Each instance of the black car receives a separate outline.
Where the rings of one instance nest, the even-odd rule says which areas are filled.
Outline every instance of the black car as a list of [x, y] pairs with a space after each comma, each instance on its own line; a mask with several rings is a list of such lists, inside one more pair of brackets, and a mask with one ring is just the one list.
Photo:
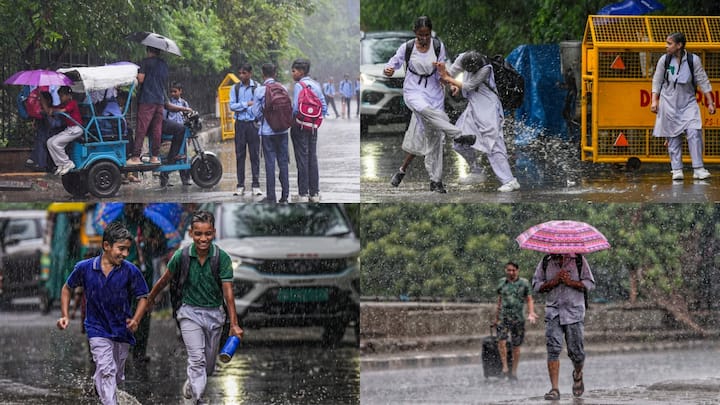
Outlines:
[[14, 298], [29, 297], [38, 297], [40, 287], [40, 260], [43, 248], [47, 212], [38, 210], [0, 211], [0, 306], [8, 306]]

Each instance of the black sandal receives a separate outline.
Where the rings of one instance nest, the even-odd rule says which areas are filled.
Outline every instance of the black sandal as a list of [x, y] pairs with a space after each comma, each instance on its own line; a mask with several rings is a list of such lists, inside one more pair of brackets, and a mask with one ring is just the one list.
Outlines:
[[583, 372], [581, 371], [579, 372], [579, 376], [576, 376], [576, 372], [577, 371], [573, 370], [572, 377], [574, 382], [573, 383], [572, 392], [575, 397], [579, 397], [583, 395], [584, 391]]
[[552, 388], [549, 392], [544, 395], [544, 399], [547, 400], [551, 400], [553, 401], [560, 400], [560, 393], [558, 389]]

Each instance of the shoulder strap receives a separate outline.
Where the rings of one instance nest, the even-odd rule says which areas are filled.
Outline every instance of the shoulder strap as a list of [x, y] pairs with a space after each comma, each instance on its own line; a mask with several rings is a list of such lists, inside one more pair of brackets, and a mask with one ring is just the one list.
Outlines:
[[220, 278], [219, 269], [219, 254], [220, 248], [216, 246], [214, 246], [214, 254], [211, 256], [210, 261], [211, 270], [218, 284], [221, 288], [222, 291], [222, 282]]
[[545, 255], [542, 260], [542, 264], [543, 276], [545, 276], [545, 275], [550, 258], [551, 260], [551, 255]]
[[694, 54], [686, 51], [687, 58], [687, 62], [691, 73], [691, 77], [693, 86], [693, 90], [697, 88], [694, 71]]
[[[576, 266], [578, 273], [578, 280], [582, 282], [581, 276], [583, 264], [582, 254], [576, 254], [575, 261], [576, 259]], [[589, 308], [588, 301], [588, 293], [587, 288], [584, 288], [583, 290], [585, 305], [585, 309]]]
[[411, 39], [406, 42], [405, 55], [405, 62], [406, 70], [408, 65], [415, 42], [415, 39]]
[[181, 254], [180, 271], [176, 274], [178, 286], [181, 294], [183, 286], [187, 278], [189, 271], [190, 263], [189, 246], [187, 246], [182, 249]]
[[439, 59], [441, 48], [441, 41], [438, 39], [434, 37], [433, 36], [432, 40], [435, 54], [437, 59]]

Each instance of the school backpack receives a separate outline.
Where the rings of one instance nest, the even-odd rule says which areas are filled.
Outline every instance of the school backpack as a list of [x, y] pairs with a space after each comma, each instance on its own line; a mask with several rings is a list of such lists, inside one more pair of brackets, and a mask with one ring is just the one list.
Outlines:
[[[581, 273], [583, 264], [582, 255], [577, 253], [575, 256], [576, 268], [578, 272], [578, 279], [581, 280]], [[551, 255], [545, 255], [542, 260], [542, 268], [544, 278], [547, 269], [548, 263], [551, 259]], [[588, 293], [586, 288], [583, 292], [584, 293], [585, 309], [589, 308], [588, 303]]]
[[[697, 86], [694, 71], [694, 54], [686, 51], [686, 55], [687, 55], [686, 59], [691, 73], [691, 77], [694, 90]], [[669, 85], [669, 80], [668, 69], [672, 60], [672, 56], [670, 57], [666, 54], [663, 56], [665, 57], [664, 62], [665, 67], [664, 74], [664, 82]], [[663, 89], [661, 87], [660, 91]]]
[[[433, 75], [437, 70], [435, 67], [431, 73], [426, 75], [422, 75], [416, 72], [409, 66], [409, 62], [415, 43], [415, 39], [411, 39], [406, 42], [405, 55], [405, 66], [406, 70], [410, 70], [410, 72], [419, 76], [420, 76], [420, 80], [418, 81], [418, 85], [424, 78], [427, 84], [427, 78]], [[433, 37], [432, 40], [433, 48], [436, 58], [439, 59], [440, 52], [441, 48], [441, 41], [438, 39]]]
[[323, 119], [322, 112], [322, 102], [315, 92], [311, 89], [309, 85], [301, 80], [298, 82], [302, 87], [302, 88], [298, 96], [298, 110], [295, 121], [296, 123], [305, 128], [315, 130], [321, 125]]
[[18, 115], [23, 119], [31, 119], [26, 108], [25, 103], [28, 98], [31, 91], [30, 86], [24, 85], [16, 98], [16, 102], [18, 111]]
[[273, 131], [277, 132], [286, 131], [292, 126], [292, 102], [286, 89], [280, 83], [274, 82], [266, 85], [265, 99], [264, 103], [263, 112], [264, 117]]
[[[40, 93], [41, 89], [38, 87], [29, 92], [23, 102], [23, 106], [25, 117], [23, 118], [30, 119], [43, 119], [42, 108], [40, 100], [41, 95]], [[22, 94], [24, 90], [20, 92]], [[21, 116], [23, 114], [21, 111]], [[19, 109], [20, 112], [20, 106]]]
[[524, 97], [524, 78], [517, 70], [500, 55], [496, 55], [488, 59], [488, 63], [492, 65], [498, 96], [504, 109], [515, 109], [522, 105]]

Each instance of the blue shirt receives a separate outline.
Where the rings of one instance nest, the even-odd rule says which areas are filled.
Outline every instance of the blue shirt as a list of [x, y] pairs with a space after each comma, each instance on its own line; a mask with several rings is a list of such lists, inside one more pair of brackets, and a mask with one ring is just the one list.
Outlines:
[[259, 135], [264, 136], [287, 134], [288, 130], [275, 132], [264, 118], [263, 113], [266, 89], [265, 86], [270, 83], [274, 83], [276, 79], [270, 78], [264, 81], [262, 86], [259, 86], [255, 91], [253, 99], [254, 103], [251, 107], [251, 112], [257, 119], [261, 121], [261, 124], [258, 130]]
[[293, 98], [293, 117], [297, 116], [298, 108], [298, 102], [299, 94], [302, 90], [302, 86], [298, 81], [304, 81], [318, 97], [322, 104], [322, 115], [325, 116], [327, 115], [327, 106], [325, 98], [319, 84], [308, 76], [305, 76], [295, 83], [294, 87]]
[[330, 97], [334, 97], [335, 93], [336, 93], [334, 84], [329, 82], [326, 82], [323, 87], [323, 90], [324, 94]]
[[138, 100], [139, 104], [159, 104], [164, 105], [166, 99], [165, 94], [165, 86], [168, 79], [168, 66], [166, 62], [159, 57], [147, 57], [141, 61], [140, 67], [138, 73], [145, 74]]
[[[184, 124], [184, 121], [182, 111], [173, 111], [165, 110], [165, 118], [171, 121], [178, 122], [176, 123]], [[181, 98], [170, 98], [169, 103], [173, 105], [190, 108], [189, 103], [185, 99]]]
[[83, 287], [86, 300], [86, 318], [84, 323], [88, 338], [97, 337], [107, 338], [117, 342], [135, 344], [135, 340], [131, 331], [127, 328], [126, 319], [132, 318], [131, 305], [131, 298], [141, 298], [149, 295], [148, 287], [139, 269], [134, 265], [126, 260], [111, 270], [107, 277], [103, 274], [101, 266], [101, 256], [79, 261], [65, 283], [71, 288]]
[[256, 116], [253, 113], [251, 108], [246, 104], [254, 99], [254, 93], [257, 87], [257, 83], [251, 79], [246, 87], [242, 82], [234, 84], [230, 90], [230, 101], [229, 106], [230, 110], [235, 111], [235, 115], [234, 116], [236, 120], [245, 121], [255, 121]]
[[354, 90], [353, 83], [348, 80], [344, 80], [340, 82], [339, 86], [339, 90], [343, 97], [346, 98], [350, 98], [353, 96]]

